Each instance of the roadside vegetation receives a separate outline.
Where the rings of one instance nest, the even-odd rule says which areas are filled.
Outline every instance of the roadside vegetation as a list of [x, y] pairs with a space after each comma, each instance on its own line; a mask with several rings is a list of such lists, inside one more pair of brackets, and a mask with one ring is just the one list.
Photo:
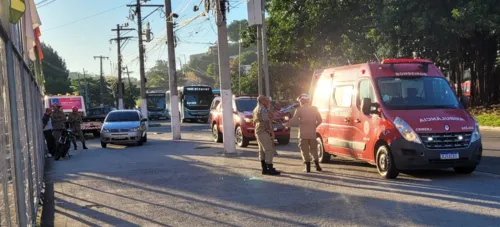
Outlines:
[[485, 126], [500, 127], [500, 105], [493, 105], [489, 107], [475, 107], [470, 109], [471, 112], [475, 117], [478, 122], [481, 126]]

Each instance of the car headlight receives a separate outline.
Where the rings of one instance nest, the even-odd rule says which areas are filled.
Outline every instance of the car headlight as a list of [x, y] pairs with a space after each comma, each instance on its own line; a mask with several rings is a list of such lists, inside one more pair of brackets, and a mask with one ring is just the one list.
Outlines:
[[471, 143], [476, 141], [480, 139], [481, 137], [480, 132], [479, 125], [476, 120], [475, 118], [474, 120], [475, 124], [475, 128], [472, 134], [471, 139]]
[[250, 118], [244, 118], [245, 122], [248, 123], [252, 123], [252, 119]]
[[417, 134], [414, 131], [404, 120], [398, 117], [395, 118], [394, 123], [395, 126], [401, 134], [403, 138], [405, 138], [407, 141], [416, 143], [421, 144], [421, 141]]
[[138, 127], [136, 128], [131, 128], [130, 130], [131, 132], [135, 132], [139, 131], [140, 128]]
[[102, 131], [104, 133], [108, 133], [111, 131], [108, 129], [103, 128]]

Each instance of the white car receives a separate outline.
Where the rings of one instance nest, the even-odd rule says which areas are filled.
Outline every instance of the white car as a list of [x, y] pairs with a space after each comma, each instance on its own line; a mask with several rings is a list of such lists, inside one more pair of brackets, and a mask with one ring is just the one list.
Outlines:
[[107, 144], [134, 144], [141, 145], [147, 141], [148, 119], [142, 116], [141, 112], [134, 110], [116, 110], [110, 112], [107, 116], [103, 124], [100, 135], [101, 141], [101, 145], [103, 148], [107, 148]]

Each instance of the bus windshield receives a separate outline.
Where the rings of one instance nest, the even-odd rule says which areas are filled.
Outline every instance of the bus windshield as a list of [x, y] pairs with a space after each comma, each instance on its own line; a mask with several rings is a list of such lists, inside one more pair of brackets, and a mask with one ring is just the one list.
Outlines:
[[147, 110], [150, 111], [162, 111], [166, 109], [166, 95], [162, 93], [158, 93], [154, 94], [148, 94], [146, 95], [147, 105]]
[[213, 98], [213, 94], [210, 92], [188, 92], [184, 93], [184, 99], [185, 105], [190, 106], [210, 106], [211, 103]]

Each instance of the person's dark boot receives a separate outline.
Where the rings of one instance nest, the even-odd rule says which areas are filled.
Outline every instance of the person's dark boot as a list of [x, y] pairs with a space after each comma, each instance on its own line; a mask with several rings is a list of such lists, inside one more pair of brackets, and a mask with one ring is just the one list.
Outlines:
[[305, 163], [305, 167], [304, 172], [308, 173], [311, 172], [311, 164], [312, 163], [309, 162]]
[[280, 175], [280, 172], [278, 171], [274, 168], [273, 169], [273, 164], [267, 164], [268, 171], [268, 175]]
[[267, 175], [269, 172], [266, 164], [264, 160], [261, 160], [262, 173], [263, 175]]
[[86, 150], [88, 149], [86, 146], [85, 142], [82, 142], [83, 149]]
[[322, 169], [319, 164], [319, 161], [315, 161], [316, 170], [318, 171], [322, 171]]
[[76, 143], [72, 144], [74, 145], [74, 150], [77, 151], [77, 147]]

